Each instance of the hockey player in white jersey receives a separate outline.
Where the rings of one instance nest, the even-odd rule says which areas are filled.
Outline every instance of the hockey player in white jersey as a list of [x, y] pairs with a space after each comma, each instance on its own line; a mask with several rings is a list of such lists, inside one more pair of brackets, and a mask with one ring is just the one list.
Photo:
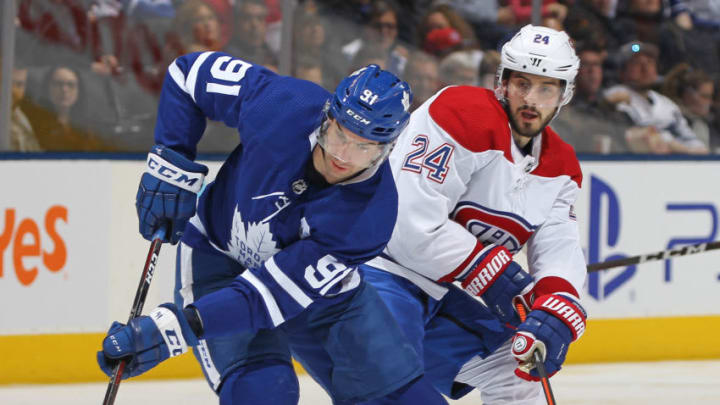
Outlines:
[[[495, 91], [469, 86], [451, 86], [440, 91], [414, 112], [407, 128], [400, 137], [390, 159], [399, 195], [399, 216], [391, 239], [383, 254], [361, 267], [367, 281], [374, 285], [419, 353], [424, 353], [425, 383], [434, 385], [441, 393], [457, 399], [476, 387], [481, 391], [484, 405], [544, 403], [531, 352], [540, 350], [546, 370], [551, 376], [561, 368], [569, 345], [583, 334], [586, 317], [578, 299], [586, 274], [573, 205], [583, 177], [574, 151], [547, 125], [571, 99], [579, 61], [566, 33], [528, 24], [503, 46]], [[521, 323], [511, 304], [514, 296], [522, 296], [530, 308], [526, 322]], [[529, 274], [509, 259], [523, 247], [527, 247]]]

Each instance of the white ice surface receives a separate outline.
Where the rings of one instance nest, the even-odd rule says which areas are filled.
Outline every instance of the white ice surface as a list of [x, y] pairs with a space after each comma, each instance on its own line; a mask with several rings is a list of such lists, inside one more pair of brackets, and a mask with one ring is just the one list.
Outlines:
[[[681, 362], [623, 363], [595, 365], [568, 365], [556, 376], [550, 379], [558, 404], [649, 405], [703, 405], [720, 404], [720, 361], [685, 361]], [[162, 405], [217, 405], [217, 399], [202, 379], [149, 382], [122, 382], [116, 399], [115, 405], [143, 404]], [[0, 405], [101, 405], [107, 384], [103, 383], [88, 384], [0, 386]], [[301, 396], [300, 405], [331, 405], [325, 392], [307, 376], [301, 376]], [[479, 394], [472, 393], [458, 401], [450, 401], [451, 404], [480, 405]]]

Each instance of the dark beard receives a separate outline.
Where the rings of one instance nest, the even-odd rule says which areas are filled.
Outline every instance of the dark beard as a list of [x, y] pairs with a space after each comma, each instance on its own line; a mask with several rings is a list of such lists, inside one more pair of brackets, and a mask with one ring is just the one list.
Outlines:
[[[537, 131], [529, 133], [523, 128], [519, 125], [515, 119], [515, 115], [510, 113], [508, 106], [506, 110], [508, 116], [512, 130], [516, 133], [522, 136], [529, 137], [534, 137], [540, 134], [544, 129], [550, 122], [555, 114], [554, 110], [551, 115], [543, 121], [540, 127]], [[517, 110], [528, 109], [527, 106], [522, 106]], [[539, 114], [536, 110], [532, 110], [535, 112]]]

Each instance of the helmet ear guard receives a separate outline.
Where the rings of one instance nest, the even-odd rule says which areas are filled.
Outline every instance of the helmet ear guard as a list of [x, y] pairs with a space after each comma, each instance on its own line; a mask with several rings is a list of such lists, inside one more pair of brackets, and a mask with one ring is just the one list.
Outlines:
[[558, 31], [545, 27], [534, 26], [529, 24], [522, 28], [513, 38], [503, 45], [501, 53], [501, 60], [496, 74], [495, 93], [496, 97], [502, 102], [505, 98], [503, 82], [510, 70], [559, 79], [564, 82], [565, 87], [557, 109], [570, 102], [574, 92], [574, 81], [580, 65], [580, 61], [576, 54], [570, 38], [564, 31]]

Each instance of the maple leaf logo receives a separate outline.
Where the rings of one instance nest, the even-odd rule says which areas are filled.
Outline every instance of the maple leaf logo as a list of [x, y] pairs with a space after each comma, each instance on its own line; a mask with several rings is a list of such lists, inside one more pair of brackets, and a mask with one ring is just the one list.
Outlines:
[[228, 249], [225, 253], [239, 262], [248, 268], [256, 268], [261, 266], [264, 261], [279, 251], [276, 243], [270, 230], [268, 222], [255, 223], [251, 222], [246, 225], [242, 219], [242, 215], [237, 206], [233, 217], [231, 235], [227, 245]]

